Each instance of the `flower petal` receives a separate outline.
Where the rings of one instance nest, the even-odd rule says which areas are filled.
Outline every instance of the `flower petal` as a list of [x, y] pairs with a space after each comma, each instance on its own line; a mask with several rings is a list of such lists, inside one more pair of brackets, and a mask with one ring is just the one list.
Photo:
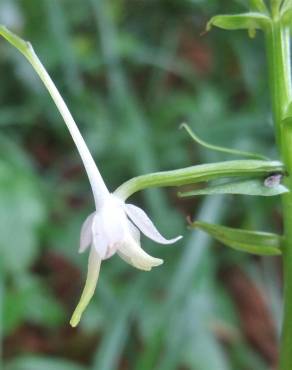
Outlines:
[[70, 323], [72, 327], [76, 327], [78, 324], [84, 311], [89, 303], [94, 293], [97, 283], [99, 275], [100, 267], [101, 263], [101, 259], [93, 246], [90, 251], [88, 263], [88, 270], [87, 277], [84, 289], [81, 296], [80, 300], [71, 318]]
[[175, 238], [169, 240], [163, 237], [156, 228], [153, 223], [144, 211], [140, 208], [134, 205], [130, 204], [125, 204], [125, 209], [128, 216], [139, 229], [144, 234], [149, 238], [161, 244], [170, 244], [174, 243], [182, 238], [182, 236], [179, 236]]
[[161, 265], [164, 261], [161, 259], [155, 258], [147, 254], [134, 239], [130, 234], [129, 237], [125, 242], [120, 244], [117, 252], [122, 259], [133, 266], [141, 270], [150, 271], [153, 267]]
[[83, 253], [89, 246], [92, 242], [92, 225], [95, 213], [92, 213], [87, 217], [82, 226], [80, 236], [80, 242], [79, 253]]
[[93, 221], [92, 225], [93, 245], [100, 258], [103, 259], [106, 257], [107, 253], [108, 245], [108, 241], [107, 236], [104, 232], [104, 231], [102, 227], [102, 221], [101, 216], [97, 214]]
[[124, 238], [127, 227], [127, 218], [124, 211], [120, 206], [115, 206], [117, 205], [112, 201], [113, 205], [109, 204], [107, 207], [106, 205], [101, 217], [101, 230], [106, 237], [108, 241], [108, 245], [113, 245], [123, 240]]

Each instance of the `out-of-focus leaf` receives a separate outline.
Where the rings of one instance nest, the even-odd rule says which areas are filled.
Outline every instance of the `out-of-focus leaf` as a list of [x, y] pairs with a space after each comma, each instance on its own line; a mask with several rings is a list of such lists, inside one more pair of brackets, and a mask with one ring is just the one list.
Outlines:
[[0, 165], [0, 201], [1, 205], [0, 210], [0, 253], [4, 270], [14, 272], [19, 272], [26, 269], [32, 263], [36, 256], [38, 245], [38, 239], [37, 232], [39, 228], [43, 223], [45, 219], [45, 209], [44, 204], [45, 200], [42, 197], [38, 181], [28, 172], [26, 168], [22, 170], [1, 160]]
[[37, 357], [38, 356], [33, 357], [27, 356], [29, 357], [20, 357], [14, 360], [10, 361], [4, 366], [4, 370], [85, 370], [85, 367], [69, 361], [55, 358]]
[[64, 321], [64, 312], [61, 306], [54, 297], [42, 283], [42, 282], [32, 276], [22, 274], [20, 278], [16, 280], [16, 285], [13, 289], [7, 290], [3, 309], [4, 325], [3, 329], [6, 335], [15, 330], [20, 323], [24, 321], [28, 321], [32, 323], [53, 327]]
[[264, 4], [264, 0], [249, 0], [249, 4], [251, 9], [257, 11], [265, 13], [268, 13], [268, 9], [265, 3]]
[[275, 185], [270, 187], [265, 185], [264, 181], [260, 179], [253, 179], [251, 180], [240, 181], [216, 185], [211, 184], [206, 188], [202, 189], [194, 190], [187, 192], [177, 193], [181, 197], [188, 197], [200, 195], [228, 194], [242, 194], [256, 196], [274, 196], [289, 192], [289, 191], [284, 185], [280, 184]]
[[262, 13], [254, 12], [247, 13], [232, 15], [218, 15], [211, 18], [207, 25], [207, 32], [214, 26], [227, 30], [234, 30], [245, 29], [253, 31], [253, 30], [260, 29], [265, 30], [270, 26], [271, 22], [270, 18]]
[[192, 227], [201, 229], [206, 232], [225, 245], [232, 248], [237, 250], [254, 254], [259, 255], [279, 255], [282, 253], [281, 248], [282, 241], [280, 236], [276, 234], [271, 233], [238, 229], [223, 226], [199, 221], [195, 221], [197, 222], [192, 223]]
[[146, 275], [140, 275], [139, 277], [131, 287], [123, 303], [119, 305], [118, 311], [116, 311], [116, 318], [112, 322], [99, 347], [93, 362], [92, 370], [98, 369], [109, 370], [118, 369], [118, 364], [129, 333], [129, 318], [131, 314], [135, 309], [138, 302], [139, 295], [145, 283], [146, 279]]
[[285, 26], [290, 26], [291, 28], [292, 22], [292, 8], [288, 8], [290, 9], [286, 9], [288, 10], [283, 14], [282, 19], [283, 24], [287, 25]]

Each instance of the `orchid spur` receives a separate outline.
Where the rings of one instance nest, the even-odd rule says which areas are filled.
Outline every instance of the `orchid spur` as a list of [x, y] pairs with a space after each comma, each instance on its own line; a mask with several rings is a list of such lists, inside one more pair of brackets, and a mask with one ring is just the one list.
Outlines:
[[152, 267], [161, 265], [163, 260], [149, 256], [140, 246], [140, 231], [151, 239], [161, 244], [171, 244], [179, 240], [181, 236], [168, 240], [162, 236], [142, 209], [131, 204], [126, 204], [124, 196], [109, 192], [85, 142], [71, 114], [58, 90], [30, 44], [11, 32], [5, 27], [0, 25], [0, 34], [23, 54], [35, 70], [46, 87], [58, 109], [70, 133], [82, 160], [92, 189], [96, 211], [86, 219], [81, 229], [80, 244], [79, 252], [83, 252], [90, 246], [87, 280], [80, 301], [75, 310], [70, 322], [72, 326], [76, 326], [79, 322], [82, 314], [93, 295], [98, 279], [101, 261], [109, 258], [116, 253], [124, 260], [138, 269], [149, 271]]

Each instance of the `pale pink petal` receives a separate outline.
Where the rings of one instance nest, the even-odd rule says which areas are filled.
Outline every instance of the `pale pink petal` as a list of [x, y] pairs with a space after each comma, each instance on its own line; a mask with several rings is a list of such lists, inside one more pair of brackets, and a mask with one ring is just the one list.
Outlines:
[[83, 253], [90, 245], [92, 242], [92, 226], [93, 220], [95, 213], [92, 213], [87, 217], [82, 226], [80, 236], [80, 242], [79, 253]]
[[102, 211], [100, 215], [100, 225], [101, 231], [106, 238], [111, 248], [117, 243], [122, 242], [125, 236], [125, 233], [127, 229], [127, 223], [128, 221], [124, 211], [121, 207], [120, 204], [116, 198], [112, 197], [107, 203]]
[[101, 217], [97, 214], [93, 221], [92, 225], [93, 245], [100, 258], [103, 259], [105, 258], [107, 254], [108, 244], [108, 240], [106, 235], [104, 234], [101, 223]]
[[125, 209], [127, 214], [134, 224], [139, 228], [141, 232], [147, 236], [149, 238], [161, 244], [170, 244], [174, 243], [182, 238], [182, 236], [179, 236], [175, 238], [169, 240], [163, 237], [156, 228], [153, 223], [144, 211], [140, 208], [134, 205], [130, 204], [125, 204]]

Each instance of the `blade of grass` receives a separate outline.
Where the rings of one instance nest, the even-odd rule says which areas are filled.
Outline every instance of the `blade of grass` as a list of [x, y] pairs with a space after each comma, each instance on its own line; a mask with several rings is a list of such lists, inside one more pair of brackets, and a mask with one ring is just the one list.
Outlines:
[[[169, 288], [164, 313], [164, 318], [153, 339], [149, 340], [143, 353], [138, 360], [135, 368], [142, 370], [154, 369], [157, 359], [162, 349], [163, 343], [170, 333], [171, 329], [170, 317], [174, 318], [173, 313], [180, 315], [181, 302], [189, 295], [192, 281], [199, 269], [202, 261], [205, 257], [212, 239], [208, 235], [196, 230], [191, 233], [185, 247], [182, 255], [172, 279], [169, 284]], [[198, 217], [208, 221], [217, 222], [223, 219], [225, 209], [223, 196], [207, 197], [203, 202], [199, 212]], [[165, 353], [168, 353], [174, 349], [167, 347]], [[177, 355], [180, 349], [177, 348]], [[166, 360], [162, 358], [162, 362]]]
[[135, 308], [138, 301], [137, 297], [141, 294], [141, 290], [147, 279], [147, 275], [145, 273], [141, 273], [136, 281], [129, 290], [127, 295], [124, 299], [122, 304], [117, 303], [116, 307], [117, 307], [113, 314], [113, 320], [107, 329], [100, 344], [93, 360], [92, 370], [114, 370], [119, 368], [119, 361], [123, 350], [126, 344], [129, 333], [129, 319]]
[[62, 68], [68, 87], [72, 93], [76, 95], [81, 93], [82, 88], [82, 82], [80, 72], [77, 63], [75, 62], [77, 59], [72, 47], [72, 40], [69, 36], [69, 29], [68, 20], [66, 16], [64, 15], [64, 11], [60, 2], [55, 0], [45, 0], [44, 5], [46, 9], [46, 14], [48, 15], [47, 20], [50, 33], [51, 33], [54, 44], [60, 56], [59, 60], [61, 61]]

